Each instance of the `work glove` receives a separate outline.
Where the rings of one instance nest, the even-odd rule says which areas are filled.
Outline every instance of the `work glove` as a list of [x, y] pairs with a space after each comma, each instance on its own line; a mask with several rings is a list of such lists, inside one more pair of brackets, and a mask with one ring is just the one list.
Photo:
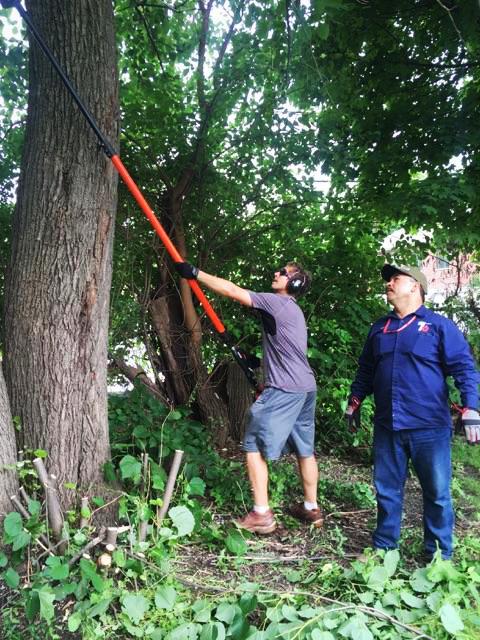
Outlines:
[[468, 444], [475, 445], [480, 444], [480, 417], [479, 412], [468, 408], [463, 410], [462, 415], [462, 422], [465, 430], [465, 434]]
[[344, 415], [344, 419], [346, 420], [348, 428], [351, 433], [356, 433], [359, 429], [361, 424], [360, 415], [360, 408], [361, 402], [357, 397], [352, 396], [346, 409]]
[[199, 271], [199, 268], [190, 264], [187, 262], [174, 262], [174, 266], [177, 272], [182, 278], [187, 279], [197, 279]]

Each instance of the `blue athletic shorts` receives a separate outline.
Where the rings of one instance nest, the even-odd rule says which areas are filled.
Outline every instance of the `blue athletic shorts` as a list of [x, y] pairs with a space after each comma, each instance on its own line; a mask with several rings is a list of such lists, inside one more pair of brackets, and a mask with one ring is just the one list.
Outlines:
[[251, 407], [249, 412], [243, 444], [243, 450], [247, 452], [260, 452], [265, 459], [275, 460], [288, 453], [292, 452], [301, 457], [311, 457], [314, 453], [315, 413], [316, 391], [296, 393], [286, 392], [276, 388], [268, 387], [262, 393]]

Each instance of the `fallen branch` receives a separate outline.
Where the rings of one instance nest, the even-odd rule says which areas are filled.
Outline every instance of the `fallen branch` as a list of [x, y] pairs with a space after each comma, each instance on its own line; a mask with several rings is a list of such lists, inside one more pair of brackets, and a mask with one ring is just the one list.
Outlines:
[[[31, 517], [27, 510], [24, 507], [17, 496], [14, 495], [9, 498], [15, 507], [22, 517], [28, 520]], [[40, 534], [37, 541], [40, 546], [48, 553], [51, 555], [55, 555], [53, 549], [48, 539], [44, 534]]]
[[176, 450], [174, 456], [174, 457], [167, 481], [166, 488], [164, 494], [161, 508], [157, 509], [157, 526], [159, 526], [163, 520], [168, 510], [173, 493], [174, 487], [184, 452], [181, 450]]
[[90, 541], [76, 554], [69, 560], [68, 565], [69, 567], [73, 566], [76, 562], [86, 554], [93, 548], [100, 544], [104, 540], [106, 533], [106, 529], [102, 528], [99, 532], [98, 536], [94, 538]]
[[64, 521], [57, 493], [56, 480], [56, 476], [49, 476], [41, 458], [37, 458], [33, 460], [33, 465], [37, 473], [37, 475], [44, 489], [46, 497], [47, 513], [47, 518], [54, 537], [57, 541], [61, 541]]

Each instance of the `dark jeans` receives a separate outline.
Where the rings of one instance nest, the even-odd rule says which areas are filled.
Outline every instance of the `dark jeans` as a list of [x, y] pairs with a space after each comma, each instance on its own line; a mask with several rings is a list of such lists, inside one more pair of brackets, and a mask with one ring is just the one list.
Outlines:
[[451, 428], [416, 429], [396, 431], [392, 431], [375, 426], [373, 451], [374, 455], [374, 480], [377, 496], [377, 527], [373, 534], [374, 547], [384, 549], [397, 548], [400, 535], [404, 490], [408, 469], [408, 462], [410, 458], [422, 488], [423, 504], [424, 545], [426, 553], [430, 555], [436, 551], [438, 542], [443, 559], [452, 557], [454, 516], [450, 492], [451, 472]]

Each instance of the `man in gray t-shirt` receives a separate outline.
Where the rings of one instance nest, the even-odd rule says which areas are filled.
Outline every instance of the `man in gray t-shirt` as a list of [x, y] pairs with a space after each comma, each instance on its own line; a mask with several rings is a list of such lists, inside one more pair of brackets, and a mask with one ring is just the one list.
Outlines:
[[317, 503], [318, 468], [314, 455], [314, 430], [316, 387], [314, 376], [306, 358], [307, 344], [307, 330], [304, 316], [296, 300], [310, 286], [310, 276], [299, 264], [292, 262], [275, 272], [271, 287], [274, 293], [255, 293], [242, 288], [231, 282], [206, 273], [185, 262], [175, 264], [177, 272], [183, 277], [189, 279], [197, 278], [199, 282], [216, 293], [225, 296], [257, 310], [262, 318], [265, 379], [265, 388], [251, 407], [243, 445], [246, 456], [247, 469], [254, 499], [254, 509], [240, 520], [236, 521], [237, 526], [253, 532], [265, 534], [274, 531], [276, 525], [273, 511], [269, 508], [268, 491], [268, 471], [267, 460], [275, 460], [291, 450], [296, 454], [303, 486], [305, 499], [303, 503], [290, 505], [290, 513], [303, 521], [318, 527], [323, 525], [323, 517]]

